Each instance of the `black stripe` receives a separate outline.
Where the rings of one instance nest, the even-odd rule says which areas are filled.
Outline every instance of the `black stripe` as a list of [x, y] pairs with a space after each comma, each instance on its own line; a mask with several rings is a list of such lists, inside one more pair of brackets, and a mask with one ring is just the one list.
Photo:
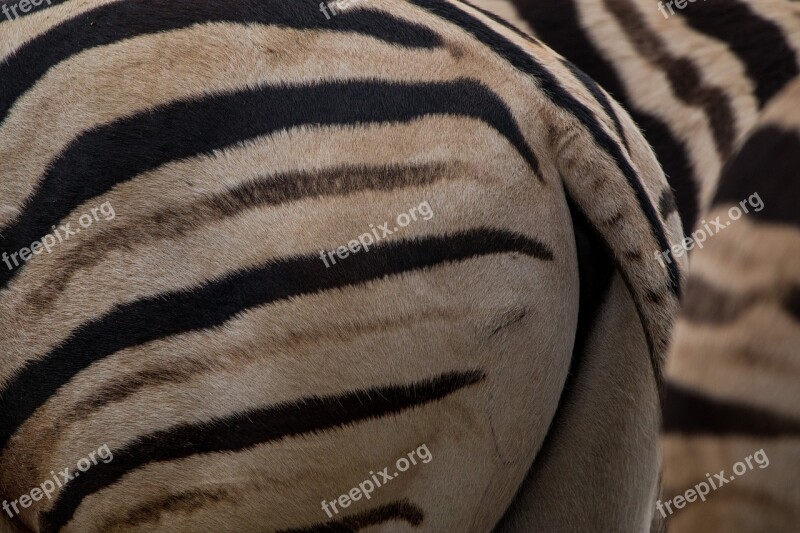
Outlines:
[[2, 124], [14, 102], [51, 68], [61, 62], [90, 48], [103, 46], [139, 36], [185, 28], [200, 23], [218, 22], [266, 24], [296, 29], [311, 29], [359, 33], [382, 40], [388, 43], [417, 48], [431, 48], [441, 46], [441, 38], [430, 29], [407, 22], [378, 11], [360, 9], [326, 20], [316, 0], [229, 0], [222, 2], [207, 0], [172, 0], [166, 3], [155, 0], [126, 0], [100, 7], [63, 22], [27, 43], [0, 64], [0, 124]]
[[783, 308], [795, 321], [800, 322], [800, 285], [796, 285], [790, 289], [784, 297], [782, 303]]
[[[662, 250], [669, 249], [669, 244], [657, 212], [638, 177], [619, 145], [606, 132], [591, 110], [577, 100], [561, 86], [555, 76], [533, 58], [503, 36], [493, 31], [481, 21], [443, 0], [409, 0], [413, 3], [440, 17], [457, 25], [472, 35], [517, 69], [535, 78], [542, 91], [554, 104], [572, 114], [588, 131], [600, 147], [611, 156], [633, 190], [640, 207], [650, 224], [652, 233]], [[670, 288], [675, 295], [680, 293], [680, 275], [676, 264], [672, 263], [668, 265]]]
[[60, 257], [57, 266], [40, 286], [27, 292], [26, 301], [35, 302], [39, 313], [49, 310], [71, 280], [82, 271], [98, 264], [114, 250], [125, 250], [129, 252], [137, 246], [159, 239], [173, 239], [196, 231], [215, 222], [234, 217], [246, 211], [263, 206], [273, 206], [311, 198], [342, 196], [367, 190], [387, 192], [406, 187], [419, 187], [444, 179], [462, 179], [464, 174], [456, 171], [458, 167], [450, 161], [424, 164], [393, 164], [384, 162], [380, 165], [350, 165], [264, 175], [238, 184], [224, 191], [210, 193], [181, 205], [172, 204], [141, 217], [136, 217], [124, 224], [115, 224], [113, 230], [79, 243]]
[[42, 532], [55, 532], [68, 523], [83, 499], [111, 485], [128, 473], [149, 464], [177, 460], [199, 454], [234, 452], [291, 437], [333, 429], [397, 413], [441, 399], [485, 379], [485, 374], [477, 371], [446, 373], [426, 381], [402, 385], [391, 385], [322, 397], [316, 396], [304, 397], [299, 400], [250, 410], [204, 423], [180, 425], [141, 437], [123, 448], [113, 452], [113, 461], [98, 464], [71, 481], [62, 489], [52, 509], [42, 516]]
[[686, 282], [684, 296], [681, 306], [681, 317], [695, 324], [720, 325], [737, 320], [755, 304], [762, 303], [769, 301], [769, 295], [739, 294], [732, 293], [718, 287], [696, 274], [692, 274]]
[[[0, 0], [0, 22], [4, 22], [7, 20], [14, 20], [43, 11], [48, 8], [65, 2], [69, 0], [39, 0], [40, 6], [35, 6], [29, 2], [28, 3], [31, 7], [28, 12], [23, 12], [19, 6], [20, 0]], [[10, 9], [14, 6], [16, 6], [15, 12]]]
[[693, 391], [668, 381], [664, 388], [662, 400], [663, 418], [663, 428], [665, 433], [692, 435], [737, 435], [755, 437], [800, 437], [800, 421], [754, 406], [747, 405], [736, 402], [715, 399], [698, 391]]
[[263, 267], [232, 273], [223, 279], [208, 282], [198, 287], [159, 295], [119, 306], [107, 314], [77, 328], [62, 343], [38, 360], [31, 361], [10, 379], [0, 395], [0, 451], [18, 427], [74, 376], [95, 362], [120, 350], [170, 336], [220, 326], [248, 309], [295, 297], [367, 282], [402, 273], [493, 254], [517, 253], [544, 260], [552, 260], [553, 256], [548, 247], [532, 238], [501, 230], [475, 229], [447, 236], [433, 236], [415, 240], [390, 241], [365, 253], [357, 253], [347, 258], [347, 265], [326, 268], [318, 254], [281, 259]]
[[664, 41], [657, 32], [653, 31], [633, 0], [604, 0], [604, 4], [608, 10], [612, 12], [636, 46], [638, 53], [654, 66], [664, 72], [676, 96], [687, 104], [702, 109], [708, 118], [717, 149], [722, 160], [727, 159], [733, 149], [735, 138], [733, 108], [729, 97], [721, 88], [708, 84], [703, 80], [699, 69], [690, 58], [673, 55]]
[[[0, 253], [11, 254], [42, 238], [55, 225], [81, 204], [123, 182], [170, 161], [211, 152], [248, 139], [303, 125], [358, 125], [366, 123], [407, 122], [433, 114], [462, 116], [482, 120], [506, 137], [540, 177], [537, 159], [527, 144], [513, 116], [500, 98], [476, 80], [459, 79], [450, 82], [409, 84], [376, 81], [331, 82], [308, 86], [266, 87], [220, 95], [210, 95], [201, 99], [176, 102], [93, 129], [77, 138], [50, 167], [21, 214], [0, 236]], [[12, 270], [0, 267], [0, 289], [21, 269]]]
[[[659, 209], [662, 219], [666, 220], [673, 212], [677, 211], [677, 207], [673, 193], [671, 189], [667, 188], [663, 190], [659, 200]], [[693, 228], [689, 228], [690, 231]]]
[[[561, 58], [562, 63], [588, 90], [602, 107], [606, 113], [615, 124], [615, 128], [627, 151], [630, 152], [628, 144], [618, 117], [605, 93], [593, 79], [573, 64], [565, 59]], [[508, 29], [525, 40], [539, 46], [543, 46], [537, 39], [514, 26], [497, 15], [479, 7], [465, 0], [458, 1], [480, 12], [492, 20]]]
[[800, 73], [795, 53], [778, 25], [760, 16], [746, 4], [737, 0], [724, 0], [726, 1], [697, 2], [688, 9], [678, 10], [679, 14], [696, 30], [724, 42], [744, 63], [749, 77], [756, 83], [756, 96], [761, 106], [765, 105], [787, 83]]
[[628, 153], [630, 153], [630, 148], [621, 123], [610, 101], [605, 93], [595, 81], [578, 67], [569, 61], [562, 58], [562, 63], [588, 90], [602, 107], [607, 115], [613, 122], [618, 135]]
[[513, 0], [519, 12], [537, 33], [548, 45], [578, 66], [621, 103], [641, 129], [656, 153], [671, 186], [676, 192], [676, 199], [684, 229], [687, 234], [693, 229], [699, 214], [697, 179], [689, 160], [687, 147], [672, 135], [666, 123], [657, 117], [636, 108], [614, 67], [597, 49], [579, 24], [580, 19], [573, 0]]
[[276, 533], [352, 533], [357, 532], [364, 528], [385, 523], [391, 521], [403, 520], [413, 526], [420, 526], [424, 519], [424, 512], [416, 505], [412, 504], [407, 500], [400, 500], [336, 520], [305, 527], [280, 530]]
[[741, 201], [749, 200], [756, 192], [764, 205], [760, 211], [755, 211], [752, 204], [759, 206], [758, 198], [753, 197], [753, 202], [745, 205], [749, 209], [748, 217], [771, 223], [788, 224], [800, 228], [800, 210], [797, 205], [800, 194], [800, 180], [797, 173], [800, 168], [800, 133], [775, 126], [766, 126], [760, 128], [749, 137], [736, 155], [727, 162], [723, 170], [715, 199], [713, 204], [725, 206], [729, 204], [740, 205]]
[[466, 0], [457, 0], [462, 4], [466, 5], [479, 12], [491, 20], [511, 31], [518, 36], [531, 43], [540, 46], [545, 46], [533, 36], [523, 31], [496, 14], [480, 7]]
[[686, 319], [696, 324], [704, 324], [718, 326], [738, 320], [756, 305], [773, 305], [780, 308], [795, 320], [800, 322], [800, 286], [796, 285], [790, 287], [777, 297], [772, 290], [754, 292], [734, 293], [718, 288], [697, 274], [690, 276], [686, 284], [685, 297], [682, 303], [681, 316]]

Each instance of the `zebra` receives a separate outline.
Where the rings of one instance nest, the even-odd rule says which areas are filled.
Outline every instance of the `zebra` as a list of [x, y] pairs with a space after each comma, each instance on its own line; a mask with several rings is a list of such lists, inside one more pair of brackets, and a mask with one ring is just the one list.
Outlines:
[[[726, 164], [708, 217], [727, 217], [738, 209], [738, 197], [757, 191], [764, 207], [738, 219], [694, 253], [667, 365], [664, 399], [664, 498], [674, 499], [711, 474], [712, 487], [718, 485], [703, 505], [688, 505], [679, 513], [661, 512], [671, 525], [670, 531], [699, 531], [711, 527], [734, 531], [794, 531], [800, 521], [800, 497], [792, 464], [797, 464], [800, 411], [796, 365], [798, 350], [798, 273], [800, 265], [796, 175], [800, 151], [800, 79], [792, 82], [770, 102], [758, 123], [736, 155]], [[761, 453], [757, 468], [747, 458]]]
[[[347, 531], [370, 527], [432, 531], [486, 531], [498, 526], [522, 487], [535, 486], [542, 525], [557, 519], [562, 529], [642, 530], [651, 524], [658, 487], [658, 386], [686, 261], [660, 265], [651, 255], [682, 242], [681, 220], [659, 212], [659, 202], [671, 191], [655, 155], [627, 112], [596, 84], [544, 44], [521, 35], [467, 3], [444, 0], [380, 0], [335, 5], [336, 15], [327, 18], [314, 1], [54, 0], [0, 25], [0, 254], [17, 261], [0, 268], [0, 497], [8, 506], [2, 527], [33, 531]], [[351, 489], [422, 448], [433, 458], [403, 472], [358, 501]], [[393, 233], [366, 251], [350, 244], [387, 221]], [[436, 215], [400, 228], [399, 215], [424, 204]], [[338, 264], [323, 264], [319, 250], [342, 252]]]

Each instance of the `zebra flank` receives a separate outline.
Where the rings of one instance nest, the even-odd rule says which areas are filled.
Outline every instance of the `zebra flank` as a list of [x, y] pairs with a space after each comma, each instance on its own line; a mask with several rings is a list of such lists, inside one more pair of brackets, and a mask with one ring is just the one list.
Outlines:
[[[54, 162], [29, 202], [30, 207], [7, 228], [0, 240], [0, 250], [9, 253], [41, 237], [54, 225], [81, 204], [108, 191], [119, 183], [170, 161], [212, 152], [263, 135], [312, 123], [320, 125], [342, 125], [375, 122], [410, 121], [428, 114], [450, 114], [478, 118], [498, 130], [514, 144], [535, 172], [539, 163], [522, 138], [517, 126], [501, 102], [482, 86], [468, 80], [457, 80], [443, 85], [427, 84], [411, 86], [370, 83], [336, 84], [305, 87], [270, 88], [210, 98], [200, 102], [179, 102], [164, 109], [123, 120], [86, 133], [79, 138]], [[198, 135], [189, 137], [172, 151], [157, 149], [180, 135], [182, 131], [197, 131]], [[120, 160], [132, 141], [142, 139], [139, 150]], [[328, 108], [331, 100], [350, 104], [355, 111]], [[15, 270], [2, 270], [0, 284], [4, 285]], [[75, 170], [86, 167], [80, 182], [71, 180]], [[254, 109], [263, 114], [261, 120], [253, 120]], [[480, 116], [474, 116], [474, 110], [480, 108]], [[43, 205], [50, 209], [34, 208]]]
[[543, 244], [518, 236], [494, 231], [475, 231], [464, 235], [398, 243], [352, 258], [360, 263], [348, 269], [327, 270], [316, 254], [299, 258], [290, 258], [257, 271], [252, 270], [229, 274], [226, 279], [187, 291], [159, 294], [155, 297], [118, 307], [114, 312], [99, 317], [77, 329], [55, 349], [27, 366], [5, 385], [2, 398], [4, 407], [0, 443], [4, 447], [15, 430], [74, 376], [98, 360], [121, 350], [190, 331], [219, 327], [247, 309], [307, 294], [360, 283], [418, 269], [429, 268], [442, 263], [467, 259], [480, 255], [515, 252], [543, 259], [551, 259], [552, 255]]
[[436, 377], [429, 383], [412, 384], [401, 387], [381, 387], [330, 397], [299, 398], [293, 405], [282, 405], [245, 412], [210, 424], [177, 426], [164, 432], [141, 436], [136, 443], [117, 451], [115, 460], [92, 470], [66, 487], [51, 510], [43, 518], [43, 531], [58, 531], [67, 523], [83, 499], [121, 479], [126, 473], [150, 463], [161, 461], [174, 461], [191, 455], [239, 450], [256, 445], [354, 423], [364, 419], [376, 418], [424, 404], [446, 396], [455, 391], [479, 382], [485, 378], [479, 372], [466, 373], [452, 373]]
[[750, 0], [736, 0], [724, 6], [711, 4], [705, 4], [694, 10], [686, 10], [680, 13], [694, 30], [726, 43], [744, 65], [749, 78], [754, 82], [756, 96], [761, 107], [768, 103], [792, 80], [800, 73], [800, 62], [797, 57], [796, 45], [790, 41], [796, 40], [797, 30], [797, 22], [783, 16], [792, 13], [788, 9], [783, 12], [776, 9], [769, 18], [761, 14], [757, 7], [765, 3], [757, 3]]
[[[362, 33], [387, 42], [409, 47], [432, 48], [441, 45], [434, 32], [394, 18], [389, 14], [366, 10], [355, 13], [350, 17], [335, 19], [329, 24], [308, 2], [287, 3], [276, 0], [261, 1], [251, 0], [235, 0], [224, 5], [210, 2], [180, 5], [177, 9], [160, 9], [147, 0], [135, 0], [107, 4], [70, 18], [46, 32], [31, 39], [12, 51], [0, 67], [0, 75], [7, 81], [0, 95], [0, 124], [15, 102], [27, 91], [51, 68], [91, 48], [107, 46], [132, 38], [188, 28], [195, 24], [226, 22], [238, 24], [261, 24], [300, 29], [331, 30], [346, 33]], [[84, 31], [87, 26], [93, 27], [90, 33]]]

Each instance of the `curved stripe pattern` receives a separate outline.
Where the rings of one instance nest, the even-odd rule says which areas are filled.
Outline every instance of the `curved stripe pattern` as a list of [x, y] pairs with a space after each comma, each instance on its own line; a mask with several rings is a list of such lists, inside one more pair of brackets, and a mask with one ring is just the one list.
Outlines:
[[[478, 120], [502, 135], [542, 182], [538, 160], [505, 102], [479, 81], [461, 78], [445, 82], [409, 83], [374, 80], [316, 82], [293, 86], [261, 86], [173, 102], [81, 132], [47, 167], [19, 214], [0, 234], [0, 252], [13, 253], [39, 239], [81, 205], [127, 181], [167, 163], [214, 152], [254, 138], [297, 127], [360, 126], [367, 124], [406, 123], [436, 114]], [[110, 355], [157, 340], [223, 326], [249, 310], [299, 297], [499, 254], [516, 254], [552, 262], [552, 248], [535, 238], [508, 230], [480, 227], [456, 233], [387, 241], [349, 259], [348, 268], [326, 269], [316, 253], [277, 258], [251, 268], [232, 271], [219, 278], [123, 304], [78, 326], [40, 358], [28, 361], [0, 387], [0, 451], [4, 450], [20, 427], [46, 403], [59, 401], [58, 393], [77, 376]], [[257, 446], [389, 416], [437, 401], [487, 379], [481, 368], [454, 371], [411, 384], [390, 384], [325, 396], [310, 396], [272, 405], [247, 406], [240, 411], [202, 422], [184, 422], [137, 437], [114, 450], [114, 461], [97, 465], [69, 482], [41, 518], [41, 531], [57, 531], [69, 523], [85, 500], [147, 466], [204, 455], [242, 452]], [[228, 2], [176, 0], [167, 6], [151, 0], [125, 0], [73, 17], [22, 46], [0, 65], [0, 126], [17, 100], [54, 66], [83, 51], [143, 35], [210, 22], [257, 23], [289, 28], [361, 33], [388, 44], [413, 48], [442, 48], [443, 42], [433, 30], [363, 7], [331, 20], [320, 17], [316, 0], [232, 0]], [[608, 122], [568, 92], [549, 68], [474, 17], [443, 0], [409, 0], [413, 4], [462, 29], [538, 84], [547, 99], [573, 116], [620, 171], [636, 199], [659, 246], [670, 248], [660, 219], [630, 161], [622, 125], [606, 95], [591, 79], [569, 63], [564, 63], [608, 115]], [[395, 520], [414, 526], [423, 523], [422, 510], [404, 499], [354, 515], [300, 531], [351, 530]], [[224, 202], [209, 216], [224, 216], [258, 202], [281, 201], [309, 194], [312, 182], [299, 180], [265, 196], [247, 184], [232, 191], [230, 204]], [[580, 348], [613, 269], [608, 259], [596, 273], [600, 285], [582, 284], [576, 350]], [[373, 175], [355, 176], [333, 186], [391, 187], [415, 177], [398, 171], [395, 181], [376, 186]], [[677, 265], [669, 263], [672, 292], [680, 292]], [[17, 272], [0, 270], [0, 289], [6, 286]], [[579, 265], [582, 280], [591, 261], [581, 254]], [[579, 253], [588, 247], [576, 222]], [[590, 244], [601, 245], [595, 234]]]
[[631, 0], [604, 0], [604, 4], [620, 23], [637, 45], [637, 50], [655, 67], [663, 71], [670, 83], [677, 97], [685, 103], [703, 110], [709, 122], [718, 153], [723, 160], [729, 156], [733, 149], [735, 139], [733, 107], [729, 97], [721, 88], [707, 84], [703, 81], [699, 68], [687, 57], [674, 57], [661, 37], [649, 27], [648, 23]]
[[[204, 155], [252, 138], [300, 126], [354, 125], [367, 123], [408, 122], [432, 114], [450, 115], [473, 118], [483, 121], [508, 139], [540, 179], [539, 164], [505, 103], [494, 93], [478, 82], [470, 79], [460, 79], [449, 82], [401, 83], [376, 81], [324, 82], [314, 85], [286, 86], [270, 86], [172, 103], [89, 130], [73, 141], [50, 167], [20, 216], [0, 234], [0, 253], [11, 254], [39, 239], [78, 206], [92, 198], [107, 192], [116, 185], [168, 162], [192, 156]], [[0, 289], [11, 280], [24, 265], [14, 270], [0, 269]]]
[[[592, 111], [566, 91], [547, 68], [506, 38], [493, 31], [481, 21], [443, 0], [409, 0], [410, 2], [447, 21], [457, 25], [480, 41], [518, 70], [533, 77], [538, 83], [543, 93], [553, 103], [573, 115], [588, 131], [599, 146], [610, 155], [634, 192], [640, 207], [649, 223], [651, 231], [661, 249], [665, 250], [670, 248], [665, 232], [657, 213], [635, 171], [627, 158], [613, 138], [608, 135]], [[677, 265], [673, 262], [668, 265], [670, 289], [676, 295], [680, 293], [680, 276]]]
[[748, 5], [737, 0], [726, 0], [722, 2], [697, 2], [688, 9], [676, 11], [694, 29], [711, 37], [724, 42], [744, 63], [749, 77], [756, 83], [756, 97], [762, 107], [788, 83], [800, 73], [794, 51], [778, 26], [754, 12]]
[[327, 197], [344, 196], [363, 191], [390, 191], [406, 187], [426, 185], [453, 176], [447, 171], [455, 166], [451, 163], [440, 162], [428, 164], [347, 165], [319, 170], [295, 171], [257, 177], [220, 192], [210, 193], [198, 200], [189, 203], [158, 210], [124, 225], [116, 225], [113, 231], [79, 244], [61, 257], [54, 273], [48, 279], [41, 290], [33, 289], [27, 298], [42, 309], [53, 303], [71, 280], [80, 270], [89, 268], [99, 263], [112, 251], [148, 243], [154, 239], [169, 238], [194, 232], [203, 225], [233, 217], [245, 211], [259, 207], [272, 206], [323, 196]]
[[0, 64], [0, 126], [6, 117], [15, 101], [52, 67], [65, 60], [88, 49], [107, 45], [143, 35], [185, 28], [201, 23], [220, 22], [247, 24], [262, 24], [288, 28], [360, 33], [388, 43], [411, 48], [432, 48], [442, 46], [441, 38], [430, 29], [398, 19], [383, 12], [361, 9], [348, 13], [348, 17], [334, 17], [330, 21], [319, 15], [318, 3], [313, 0], [227, 0], [223, 2], [188, 0], [171, 0], [168, 4], [154, 0], [126, 0], [102, 6], [61, 23], [22, 46]]
[[144, 436], [120, 450], [114, 450], [114, 460], [107, 463], [100, 463], [69, 482], [61, 491], [52, 509], [42, 516], [42, 532], [55, 533], [69, 521], [83, 499], [111, 485], [130, 472], [156, 462], [174, 461], [199, 454], [234, 452], [295, 436], [337, 428], [393, 414], [436, 401], [484, 380], [486, 375], [479, 371], [446, 373], [424, 382], [380, 387], [323, 397], [314, 396], [272, 406], [254, 409], [202, 424], [185, 424]]
[[243, 270], [194, 288], [159, 295], [119, 306], [112, 311], [75, 329], [67, 339], [41, 358], [27, 363], [2, 389], [0, 397], [0, 450], [6, 447], [11, 436], [32, 414], [75, 376], [93, 363], [121, 350], [170, 336], [220, 326], [248, 309], [298, 296], [318, 293], [326, 290], [364, 283], [385, 277], [488, 255], [516, 253], [543, 260], [552, 260], [553, 255], [548, 246], [530, 237], [502, 230], [476, 229], [456, 234], [390, 242], [366, 253], [350, 256], [348, 268], [327, 269], [316, 254], [280, 259], [259, 269]]
[[562, 63], [584, 86], [601, 106], [614, 123], [615, 129], [626, 150], [630, 153], [630, 148], [621, 123], [609, 99], [598, 83], [575, 65], [566, 59], [562, 59]]
[[689, 233], [699, 217], [698, 187], [694, 169], [689, 160], [687, 147], [671, 133], [667, 124], [658, 117], [637, 108], [633, 103], [615, 68], [602, 54], [579, 25], [580, 18], [574, 0], [561, 0], [554, 2], [547, 0], [515, 0], [518, 10], [534, 30], [548, 45], [582, 69], [621, 103], [641, 129], [652, 146], [671, 186], [676, 192], [676, 201], [684, 230]]
[[[617, 115], [613, 108], [609, 99], [597, 83], [585, 73], [569, 61], [562, 58], [561, 62], [584, 86], [601, 106], [608, 116], [613, 122], [618, 135], [622, 141], [627, 151], [631, 150], [630, 149], [621, 124]], [[543, 46], [537, 39], [520, 30], [516, 27], [493, 13], [473, 4], [466, 0], [458, 0], [459, 2], [472, 8], [478, 11], [491, 20], [501, 25], [523, 39], [531, 43], [539, 46]]]

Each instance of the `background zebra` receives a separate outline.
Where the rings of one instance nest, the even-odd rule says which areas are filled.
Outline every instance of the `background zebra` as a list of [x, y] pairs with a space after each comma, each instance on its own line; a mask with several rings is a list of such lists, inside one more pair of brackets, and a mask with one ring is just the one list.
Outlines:
[[[800, 459], [800, 402], [797, 373], [800, 338], [800, 248], [797, 171], [800, 166], [800, 79], [775, 97], [737, 155], [727, 163], [708, 218], [727, 217], [742, 196], [757, 190], [765, 207], [737, 221], [693, 255], [685, 296], [667, 367], [668, 385], [664, 413], [665, 500], [680, 495], [711, 473], [714, 484], [723, 483], [716, 474], [725, 469], [725, 489], [711, 494], [703, 505], [688, 506], [671, 520], [671, 531], [795, 531], [800, 523], [800, 491], [795, 467]], [[766, 458], [757, 468], [735, 467], [759, 449]]]

